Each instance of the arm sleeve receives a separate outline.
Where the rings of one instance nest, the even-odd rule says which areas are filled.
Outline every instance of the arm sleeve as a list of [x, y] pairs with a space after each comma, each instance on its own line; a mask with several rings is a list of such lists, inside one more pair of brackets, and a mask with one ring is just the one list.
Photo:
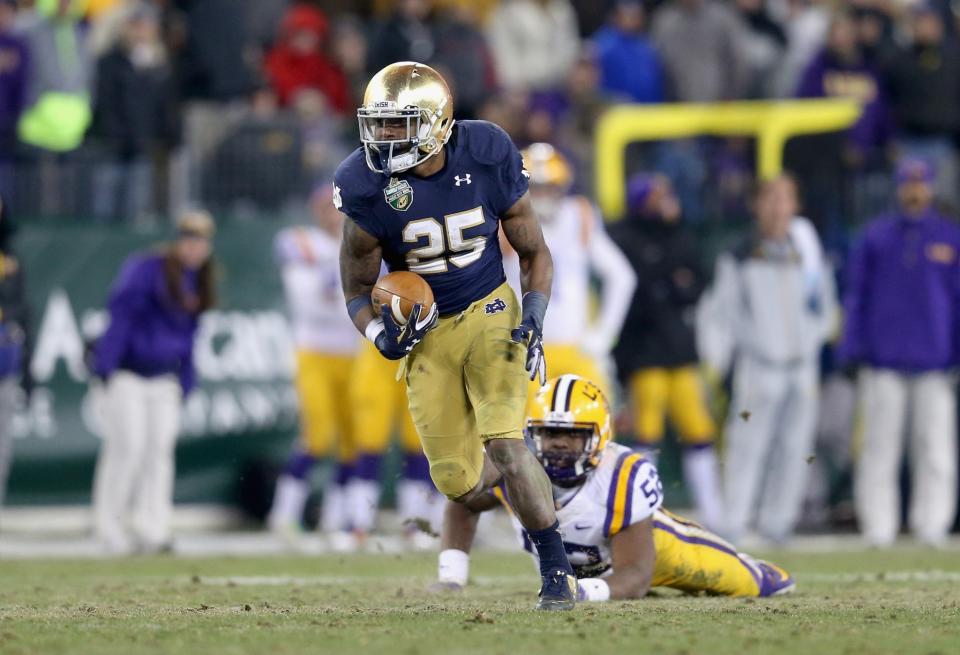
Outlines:
[[110, 321], [107, 329], [96, 344], [95, 371], [99, 377], [106, 378], [119, 367], [134, 327], [136, 318], [146, 304], [149, 289], [143, 284], [142, 263], [138, 261], [128, 261], [124, 266], [111, 292], [108, 304]]
[[593, 330], [603, 342], [612, 346], [619, 335], [631, 303], [637, 283], [636, 275], [626, 257], [614, 243], [598, 219], [594, 221], [589, 243], [589, 253], [591, 265], [598, 275], [601, 281], [602, 302], [599, 316]]
[[632, 453], [621, 457], [617, 464], [612, 478], [604, 527], [604, 533], [611, 537], [630, 525], [646, 520], [663, 504], [663, 491], [662, 484], [655, 466], [638, 453]]
[[739, 300], [737, 265], [734, 256], [727, 254], [721, 256], [717, 262], [714, 283], [701, 300], [697, 310], [696, 327], [697, 346], [702, 360], [722, 375], [726, 373], [732, 362], [736, 344], [735, 333], [735, 315], [742, 304]]

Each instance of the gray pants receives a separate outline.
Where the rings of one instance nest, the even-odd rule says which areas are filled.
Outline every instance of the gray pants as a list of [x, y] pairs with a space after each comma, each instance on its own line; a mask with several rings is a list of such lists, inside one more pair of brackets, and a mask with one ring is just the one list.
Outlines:
[[883, 546], [893, 542], [899, 530], [901, 521], [900, 474], [905, 444], [909, 433], [912, 488], [909, 512], [909, 528], [921, 540], [935, 544], [944, 540], [955, 516], [957, 504], [957, 452], [956, 405], [953, 379], [945, 372], [933, 372], [911, 375], [883, 369], [866, 369], [861, 372], [858, 386], [862, 416], [862, 441], [855, 471], [855, 504], [862, 533], [871, 544]]
[[12, 459], [13, 447], [13, 433], [12, 429], [13, 415], [15, 410], [18, 391], [18, 384], [16, 379], [11, 377], [0, 381], [0, 508], [4, 504], [8, 475]]
[[766, 538], [781, 542], [790, 536], [798, 519], [803, 499], [808, 466], [807, 460], [812, 451], [818, 407], [818, 366], [815, 360], [792, 366], [771, 365], [744, 356], [737, 362], [724, 459], [724, 491], [726, 506], [727, 535], [735, 541], [748, 529], [756, 512], [756, 530]]

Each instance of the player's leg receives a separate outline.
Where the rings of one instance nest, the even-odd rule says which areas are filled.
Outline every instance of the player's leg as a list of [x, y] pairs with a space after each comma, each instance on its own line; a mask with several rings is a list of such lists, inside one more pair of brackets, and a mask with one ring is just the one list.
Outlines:
[[354, 440], [357, 453], [353, 477], [347, 487], [347, 504], [353, 529], [361, 539], [374, 528], [381, 494], [381, 473], [383, 457], [389, 447], [391, 434], [401, 407], [400, 384], [397, 380], [398, 362], [384, 359], [372, 344], [365, 341], [358, 356], [349, 390]]
[[321, 353], [301, 350], [296, 354], [297, 368], [294, 383], [298, 395], [300, 422], [300, 436], [278, 479], [268, 520], [270, 529], [284, 536], [293, 537], [300, 532], [305, 504], [310, 492], [310, 475], [318, 458], [328, 455], [332, 449], [336, 433], [336, 427], [332, 410], [336, 400], [331, 396], [334, 392], [329, 378], [333, 363]]
[[794, 368], [789, 373], [791, 380], [784, 410], [772, 445], [774, 456], [769, 459], [764, 490], [760, 498], [757, 525], [762, 536], [776, 543], [784, 542], [790, 537], [799, 518], [806, 489], [809, 468], [808, 459], [812, 455], [819, 405], [819, 367], [812, 363], [808, 365]]
[[907, 407], [908, 383], [904, 376], [893, 371], [877, 369], [863, 369], [860, 374], [859, 387], [862, 419], [860, 434], [859, 454], [854, 472], [854, 497], [857, 516], [861, 531], [866, 540], [873, 545], [884, 546], [892, 544], [899, 530], [901, 510], [900, 505], [899, 480], [905, 435], [903, 430]]
[[634, 430], [637, 440], [637, 448], [652, 462], [656, 464], [665, 429], [665, 417], [669, 395], [669, 381], [667, 369], [647, 368], [639, 370], [632, 374], [629, 380], [630, 401], [633, 413]]
[[735, 543], [747, 529], [757, 505], [757, 498], [770, 457], [770, 444], [782, 411], [785, 385], [780, 369], [768, 366], [747, 358], [741, 358], [735, 368], [733, 396], [728, 419], [727, 439], [724, 466], [725, 535]]
[[769, 596], [789, 593], [794, 587], [793, 579], [786, 571], [774, 565], [757, 560], [738, 552], [731, 544], [695, 523], [661, 509], [654, 514], [654, 541], [656, 556], [652, 586], [668, 587], [691, 593], [731, 596]]
[[95, 534], [110, 553], [128, 553], [132, 546], [127, 529], [127, 522], [132, 504], [135, 482], [140, 471], [145, 443], [147, 418], [143, 385], [141, 380], [129, 372], [119, 371], [111, 376], [104, 391], [103, 402], [103, 438], [98, 458], [94, 482], [93, 507]]
[[712, 530], [723, 530], [723, 500], [720, 485], [719, 465], [714, 444], [716, 428], [707, 408], [702, 382], [698, 370], [692, 366], [669, 370], [669, 413], [673, 424], [677, 429], [683, 449], [682, 460], [685, 482], [691, 490], [700, 521]]
[[435, 488], [430, 477], [430, 465], [423, 452], [417, 432], [409, 413], [405, 386], [400, 386], [402, 404], [399, 408], [400, 434], [400, 443], [404, 458], [402, 476], [397, 485], [397, 506], [401, 520], [406, 527], [409, 541], [415, 549], [435, 547], [435, 539], [426, 532], [439, 533], [442, 525], [443, 510], [446, 499]]
[[519, 321], [519, 304], [508, 289], [500, 289], [494, 293], [510, 295], [506, 311], [490, 314], [478, 309], [465, 315], [463, 320], [475, 333], [464, 368], [467, 395], [476, 417], [476, 424], [489, 458], [501, 475], [514, 510], [538, 553], [543, 581], [540, 606], [547, 609], [567, 609], [572, 606], [575, 594], [575, 583], [559, 531], [549, 479], [524, 442], [522, 428], [525, 418], [526, 396], [528, 378], [524, 369], [526, 347], [511, 340], [511, 330]]
[[957, 461], [956, 406], [954, 384], [949, 374], [941, 372], [932, 372], [918, 376], [912, 390], [912, 428], [911, 441], [912, 489], [909, 519], [911, 531], [921, 541], [936, 546], [942, 545], [946, 539], [956, 513], [957, 501]]
[[134, 501], [134, 526], [144, 552], [156, 552], [168, 549], [172, 546], [171, 523], [172, 519], [175, 470], [174, 465], [175, 445], [180, 426], [182, 391], [178, 381], [171, 375], [146, 381], [147, 413], [147, 428], [141, 469], [136, 484], [137, 490]]
[[[353, 475], [356, 458], [356, 450], [353, 426], [353, 409], [349, 402], [343, 402], [342, 395], [334, 408], [334, 415], [337, 425], [336, 456], [335, 466], [323, 489], [323, 497], [321, 509], [320, 528], [329, 547], [336, 552], [354, 552], [360, 544], [355, 534], [351, 532], [351, 513], [349, 505], [348, 491]], [[337, 389], [348, 389], [353, 376], [352, 366], [354, 362], [344, 360], [333, 380]]]

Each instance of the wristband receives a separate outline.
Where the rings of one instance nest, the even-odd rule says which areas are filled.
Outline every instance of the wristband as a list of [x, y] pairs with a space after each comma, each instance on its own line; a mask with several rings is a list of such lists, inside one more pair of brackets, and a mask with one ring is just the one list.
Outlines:
[[439, 553], [438, 580], [441, 582], [450, 582], [455, 583], [461, 586], [466, 586], [469, 574], [469, 554], [463, 551], [456, 549], [446, 549]]
[[376, 341], [379, 336], [385, 332], [384, 322], [382, 318], [376, 318], [368, 323], [365, 329], [365, 334], [366, 338], [376, 345]]
[[604, 580], [597, 578], [586, 578], [578, 580], [578, 585], [580, 600], [584, 600], [594, 602], [602, 602], [610, 599], [610, 590], [608, 585]]
[[529, 325], [533, 327], [537, 330], [538, 334], [542, 335], [544, 319], [548, 304], [548, 299], [546, 295], [537, 291], [530, 291], [523, 295], [522, 302], [522, 314], [521, 323]]
[[356, 315], [364, 308], [372, 306], [370, 299], [367, 296], [362, 295], [354, 297], [347, 302], [346, 305], [351, 320], [355, 320]]

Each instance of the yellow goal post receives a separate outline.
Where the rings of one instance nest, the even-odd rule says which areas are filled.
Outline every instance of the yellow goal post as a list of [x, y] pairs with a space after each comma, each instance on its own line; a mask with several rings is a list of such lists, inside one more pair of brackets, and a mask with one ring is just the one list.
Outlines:
[[705, 135], [754, 137], [756, 141], [757, 174], [765, 180], [782, 171], [783, 152], [787, 140], [795, 136], [839, 131], [852, 125], [861, 114], [861, 106], [855, 100], [837, 99], [804, 99], [783, 101], [741, 101], [725, 103], [638, 105], [615, 105], [598, 120], [595, 139], [595, 173], [597, 198], [604, 215], [608, 220], [621, 218], [625, 210], [625, 149], [631, 142], [687, 138]]

